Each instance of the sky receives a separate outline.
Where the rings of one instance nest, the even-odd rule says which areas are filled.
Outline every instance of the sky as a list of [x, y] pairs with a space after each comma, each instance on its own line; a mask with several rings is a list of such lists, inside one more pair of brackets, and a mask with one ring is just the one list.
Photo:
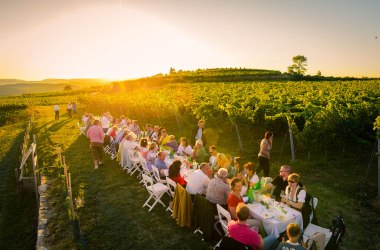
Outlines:
[[0, 0], [0, 78], [11, 78], [29, 80], [40, 80], [48, 78], [98, 78], [117, 80], [134, 78], [169, 72], [170, 67], [185, 70], [195, 70], [199, 68], [221, 68], [238, 67], [279, 70], [285, 73], [292, 62], [292, 56], [303, 55], [308, 59], [307, 74], [314, 75], [319, 71], [325, 76], [380, 77], [380, 0], [317, 0], [276, 0], [130, 0]]

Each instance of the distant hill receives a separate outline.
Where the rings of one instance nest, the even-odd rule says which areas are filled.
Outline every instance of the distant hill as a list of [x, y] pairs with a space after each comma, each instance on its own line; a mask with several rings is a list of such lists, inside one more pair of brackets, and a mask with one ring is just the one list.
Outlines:
[[77, 90], [83, 88], [100, 85], [109, 83], [105, 81], [100, 79], [46, 79], [39, 81], [28, 81], [16, 79], [0, 79], [0, 96], [13, 95], [17, 95], [33, 93], [50, 92], [63, 91], [64, 86], [70, 86], [73, 90]]

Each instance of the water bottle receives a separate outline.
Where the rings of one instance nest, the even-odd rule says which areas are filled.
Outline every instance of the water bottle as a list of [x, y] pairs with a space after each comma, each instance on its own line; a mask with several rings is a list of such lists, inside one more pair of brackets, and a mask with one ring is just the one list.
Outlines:
[[253, 203], [253, 190], [251, 186], [248, 192], [248, 203]]

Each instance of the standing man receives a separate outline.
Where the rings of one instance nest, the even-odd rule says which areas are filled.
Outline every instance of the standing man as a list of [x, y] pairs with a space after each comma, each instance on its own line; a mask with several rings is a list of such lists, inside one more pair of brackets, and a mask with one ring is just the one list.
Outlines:
[[55, 120], [59, 120], [59, 107], [57, 103], [56, 105], [54, 105], [55, 116]]
[[101, 127], [101, 124], [99, 120], [95, 120], [93, 126], [88, 129], [87, 133], [87, 137], [90, 139], [92, 151], [93, 151], [93, 156], [95, 168], [97, 170], [98, 166], [103, 164], [102, 153], [102, 148], [104, 140], [105, 135]]
[[197, 140], [202, 140], [203, 144], [203, 146], [206, 146], [206, 138], [204, 133], [205, 121], [202, 119], [198, 121], [198, 125], [196, 126], [192, 129], [191, 140], [191, 144], [194, 145]]

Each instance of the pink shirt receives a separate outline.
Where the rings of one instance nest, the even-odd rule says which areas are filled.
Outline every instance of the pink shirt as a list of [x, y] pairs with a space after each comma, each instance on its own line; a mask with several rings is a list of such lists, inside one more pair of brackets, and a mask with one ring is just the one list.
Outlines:
[[248, 224], [238, 224], [237, 221], [231, 220], [228, 224], [228, 232], [230, 237], [242, 243], [250, 246], [254, 249], [259, 249], [261, 241], [261, 238], [257, 232], [251, 229], [250, 228]]
[[95, 126], [90, 127], [87, 132], [87, 136], [90, 140], [90, 142], [94, 142], [103, 143], [104, 141], [104, 133], [102, 129], [98, 126], [94, 125]]

